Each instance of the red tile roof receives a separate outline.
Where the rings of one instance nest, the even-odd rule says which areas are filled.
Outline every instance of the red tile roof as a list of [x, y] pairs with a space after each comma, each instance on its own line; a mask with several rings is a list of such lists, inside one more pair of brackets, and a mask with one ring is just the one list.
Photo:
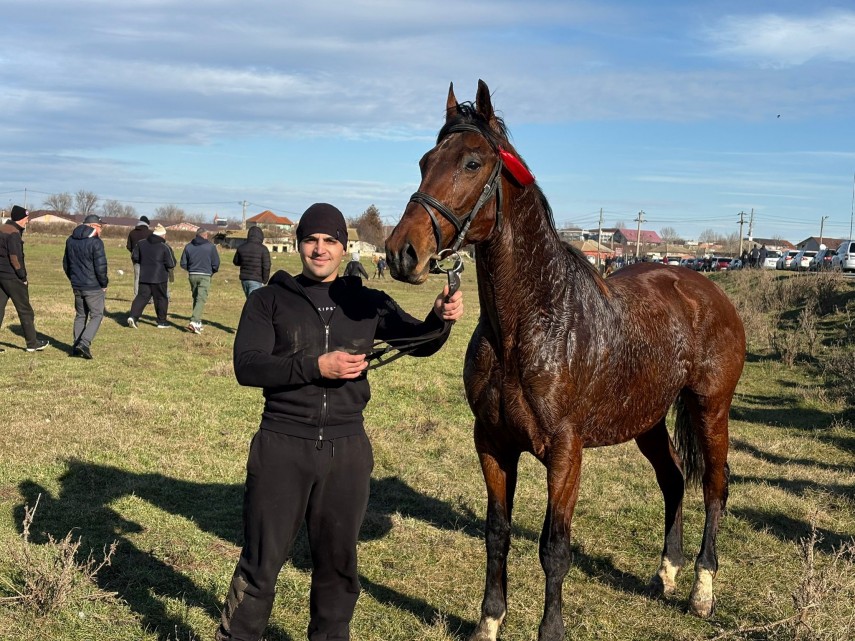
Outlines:
[[295, 225], [292, 221], [286, 217], [281, 217], [268, 210], [265, 210], [259, 214], [248, 219], [247, 222], [261, 224]]

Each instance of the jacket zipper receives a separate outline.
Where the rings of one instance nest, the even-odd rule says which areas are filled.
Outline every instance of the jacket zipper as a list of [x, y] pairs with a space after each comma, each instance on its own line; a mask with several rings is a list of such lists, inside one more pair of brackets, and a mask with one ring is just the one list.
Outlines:
[[[324, 427], [328, 416], [328, 403], [327, 390], [326, 386], [322, 386], [322, 402], [321, 415], [319, 425], [318, 443], [317, 445], [318, 449], [322, 449], [323, 445], [323, 439]], [[329, 324], [324, 322], [325, 333], [324, 348], [324, 353], [329, 352], [329, 345], [330, 329]], [[321, 317], [322, 323], [324, 319]]]

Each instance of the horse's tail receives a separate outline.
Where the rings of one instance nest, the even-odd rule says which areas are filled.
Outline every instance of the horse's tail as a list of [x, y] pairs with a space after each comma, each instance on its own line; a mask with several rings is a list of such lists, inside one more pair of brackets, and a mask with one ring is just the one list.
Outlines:
[[691, 422], [689, 412], [684, 403], [682, 395], [678, 395], [674, 405], [676, 417], [674, 433], [674, 441], [677, 452], [682, 460], [684, 476], [687, 484], [696, 487], [700, 485], [704, 471], [704, 462], [697, 438], [697, 434]]

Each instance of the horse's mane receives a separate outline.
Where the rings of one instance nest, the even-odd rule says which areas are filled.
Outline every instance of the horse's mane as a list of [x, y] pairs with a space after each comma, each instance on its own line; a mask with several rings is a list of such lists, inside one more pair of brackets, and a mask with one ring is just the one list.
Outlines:
[[[457, 104], [455, 113], [440, 130], [437, 137], [437, 144], [445, 138], [454, 126], [462, 124], [475, 126], [488, 141], [495, 150], [501, 147], [506, 147], [510, 139], [510, 134], [502, 118], [494, 114], [494, 120], [492, 124], [481, 114], [477, 110], [473, 102], [465, 102]], [[605, 294], [607, 290], [602, 277], [597, 270], [580, 250], [562, 241], [563, 245], [573, 262], [589, 273], [593, 278], [598, 287]], [[551, 206], [539, 186], [535, 182], [534, 187], [538, 201], [546, 214], [549, 226], [558, 235]], [[517, 155], [521, 162], [525, 164], [524, 160]]]

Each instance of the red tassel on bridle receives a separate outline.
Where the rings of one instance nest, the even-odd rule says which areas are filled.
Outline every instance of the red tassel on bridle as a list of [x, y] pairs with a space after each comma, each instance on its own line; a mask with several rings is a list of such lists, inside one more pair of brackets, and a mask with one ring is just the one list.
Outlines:
[[500, 157], [504, 165], [519, 184], [524, 187], [529, 185], [535, 182], [535, 177], [525, 165], [513, 154], [500, 147], [498, 151]]

